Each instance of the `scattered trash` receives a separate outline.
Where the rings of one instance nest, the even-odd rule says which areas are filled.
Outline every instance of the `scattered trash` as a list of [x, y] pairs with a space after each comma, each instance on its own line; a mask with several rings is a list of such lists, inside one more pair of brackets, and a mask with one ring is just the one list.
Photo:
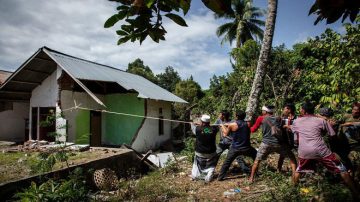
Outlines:
[[240, 188], [236, 188], [234, 189], [230, 189], [224, 192], [223, 195], [225, 197], [230, 197], [236, 195], [236, 194], [241, 192], [241, 189]]
[[306, 194], [308, 194], [310, 191], [310, 189], [306, 188], [300, 188], [301, 193]]
[[184, 172], [180, 172], [179, 175], [182, 176], [186, 176], [188, 174]]
[[234, 190], [235, 189], [229, 189], [229, 190], [224, 192], [223, 195], [225, 198], [234, 196], [236, 193]]
[[241, 192], [241, 189], [240, 188], [236, 188], [235, 187], [234, 192], [239, 193]]
[[182, 161], [187, 159], [187, 157], [185, 156], [181, 156], [177, 158], [178, 161]]

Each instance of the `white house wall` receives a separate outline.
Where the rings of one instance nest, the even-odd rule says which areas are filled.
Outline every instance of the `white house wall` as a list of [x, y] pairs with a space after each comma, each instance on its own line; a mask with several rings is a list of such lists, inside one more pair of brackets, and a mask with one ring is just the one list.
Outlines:
[[7, 141], [12, 141], [17, 142], [24, 141], [25, 137], [25, 119], [28, 119], [29, 115], [29, 104], [27, 103], [15, 103], [17, 102], [13, 103], [13, 109], [0, 112], [0, 140]]
[[32, 91], [32, 95], [30, 99], [30, 106], [33, 107], [55, 107], [58, 99], [58, 90], [57, 75], [57, 71], [54, 71], [50, 76], [46, 78], [43, 82]]
[[[101, 106], [96, 102], [85, 92], [75, 92], [67, 90], [62, 90], [61, 93], [61, 110], [65, 110], [75, 106], [74, 101], [79, 105], [82, 107], [93, 109], [103, 109], [103, 107]], [[68, 141], [73, 142], [75, 142], [76, 134], [76, 117], [82, 112], [79, 110], [75, 110], [69, 111], [63, 111], [64, 117], [67, 121], [68, 127]], [[96, 94], [96, 95], [103, 103], [104, 99], [103, 95]], [[104, 123], [102, 120], [102, 126]], [[103, 129], [106, 127], [102, 127]], [[101, 132], [104, 133], [104, 131]], [[103, 119], [103, 115], [102, 118]]]
[[[157, 148], [164, 142], [170, 139], [172, 130], [171, 129], [171, 122], [167, 121], [164, 121], [164, 134], [159, 136], [159, 120], [150, 119], [146, 119], [143, 125], [139, 131], [137, 136], [135, 140], [132, 145], [134, 149], [141, 152], [145, 152], [151, 149]], [[159, 117], [159, 109], [162, 108], [162, 116], [166, 119], [171, 119], [171, 103], [169, 102], [151, 100], [147, 100], [147, 116], [154, 117]]]

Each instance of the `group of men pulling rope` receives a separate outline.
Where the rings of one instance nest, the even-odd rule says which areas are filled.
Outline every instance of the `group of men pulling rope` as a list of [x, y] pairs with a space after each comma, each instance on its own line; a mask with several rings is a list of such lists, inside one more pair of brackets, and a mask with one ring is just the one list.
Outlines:
[[[216, 179], [220, 181], [224, 180], [232, 162], [236, 159], [242, 171], [250, 174], [249, 181], [253, 183], [261, 161], [266, 160], [269, 154], [276, 153], [280, 154], [277, 168], [280, 172], [285, 157], [289, 158], [292, 172], [292, 180], [294, 184], [298, 183], [302, 173], [314, 172], [318, 163], [322, 164], [329, 171], [335, 174], [340, 174], [345, 183], [349, 188], [356, 199], [360, 198], [358, 183], [353, 182], [356, 169], [349, 158], [350, 151], [360, 151], [360, 103], [354, 103], [352, 107], [352, 114], [346, 115], [342, 123], [331, 118], [333, 112], [328, 108], [320, 108], [320, 114], [314, 114], [315, 106], [309, 102], [304, 102], [300, 108], [300, 115], [297, 117], [295, 113], [295, 106], [292, 104], [285, 104], [282, 117], [278, 117], [274, 115], [275, 109], [273, 106], [262, 106], [262, 115], [258, 117], [254, 125], [251, 126], [250, 122], [245, 121], [246, 113], [240, 110], [234, 114], [235, 120], [231, 120], [229, 111], [222, 111], [214, 125], [210, 125], [210, 115], [202, 115], [199, 123], [192, 123], [192, 132], [196, 135], [195, 154], [191, 176], [193, 180], [202, 179], [206, 182], [213, 180], [215, 169], [220, 156], [224, 150], [228, 149], [227, 156]], [[261, 127], [262, 131], [262, 142], [257, 150], [251, 145], [250, 138], [250, 134], [255, 132]], [[247, 156], [252, 158], [254, 162], [250, 170], [241, 156]], [[325, 133], [329, 136], [330, 149], [326, 142], [323, 137]], [[220, 143], [216, 146], [216, 135], [220, 130]], [[298, 156], [297, 161], [293, 152], [296, 148]]]

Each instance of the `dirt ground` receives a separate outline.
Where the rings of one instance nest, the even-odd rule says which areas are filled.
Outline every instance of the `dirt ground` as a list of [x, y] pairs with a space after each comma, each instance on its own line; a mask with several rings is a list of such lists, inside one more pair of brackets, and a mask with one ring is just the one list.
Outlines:
[[[204, 181], [192, 181], [190, 177], [192, 165], [188, 162], [182, 162], [187, 165], [182, 166], [184, 169], [183, 173], [178, 174], [174, 178], [174, 182], [180, 186], [187, 187], [189, 195], [187, 199], [193, 201], [203, 200], [208, 201], [225, 201], [240, 200], [240, 199], [245, 201], [254, 199], [258, 199], [259, 196], [272, 189], [274, 189], [263, 183], [265, 182], [258, 179], [254, 184], [250, 184], [248, 180], [249, 175], [237, 172], [233, 169], [238, 167], [234, 161], [232, 168], [228, 172], [227, 176], [224, 181], [217, 181], [216, 178], [218, 175], [222, 165], [222, 161], [220, 161], [216, 168], [216, 172], [213, 181], [209, 183], [205, 183]], [[270, 155], [267, 161], [260, 165], [275, 172], [275, 167], [268, 165], [276, 165], [275, 162], [277, 161], [278, 155]], [[283, 176], [289, 176], [289, 182], [290, 180], [290, 167], [288, 162], [285, 162], [283, 168]], [[235, 193], [233, 192], [233, 189], [239, 190], [241, 192]], [[232, 192], [230, 195], [224, 194], [224, 192]]]

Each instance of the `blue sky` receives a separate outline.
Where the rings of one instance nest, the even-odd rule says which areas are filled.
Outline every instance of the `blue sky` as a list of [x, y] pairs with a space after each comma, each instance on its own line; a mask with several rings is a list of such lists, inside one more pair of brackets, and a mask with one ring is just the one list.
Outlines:
[[[116, 4], [108, 1], [90, 0], [65, 0], [59, 1], [37, 0], [0, 0], [0, 69], [14, 71], [40, 47], [45, 46], [68, 54], [125, 70], [128, 64], [138, 58], [142, 59], [156, 74], [163, 72], [167, 66], [171, 66], [180, 73], [181, 77], [185, 79], [193, 75], [194, 79], [205, 89], [208, 88], [210, 79], [213, 75], [222, 75], [232, 71], [229, 59], [231, 48], [228, 44], [220, 45], [221, 39], [217, 38], [215, 34], [216, 28], [224, 22], [223, 20], [215, 20], [212, 12], [205, 7], [200, 0], [193, 0], [190, 11], [186, 17], [188, 27], [181, 27], [169, 21], [165, 21], [164, 25], [167, 30], [166, 40], [158, 44], [147, 38], [140, 47], [139, 42], [117, 46], [116, 26], [110, 29], [104, 29], [103, 24], [116, 10]], [[343, 32], [340, 21], [330, 25], [322, 22], [315, 26], [313, 24], [316, 16], [308, 16], [308, 11], [315, 0], [279, 0], [275, 36], [273, 42], [274, 47], [283, 43], [290, 49], [294, 43], [306, 41], [307, 37], [313, 37], [320, 34], [327, 28], [331, 28], [339, 32]], [[254, 0], [254, 5], [261, 8], [266, 9], [267, 5], [267, 0]]]

